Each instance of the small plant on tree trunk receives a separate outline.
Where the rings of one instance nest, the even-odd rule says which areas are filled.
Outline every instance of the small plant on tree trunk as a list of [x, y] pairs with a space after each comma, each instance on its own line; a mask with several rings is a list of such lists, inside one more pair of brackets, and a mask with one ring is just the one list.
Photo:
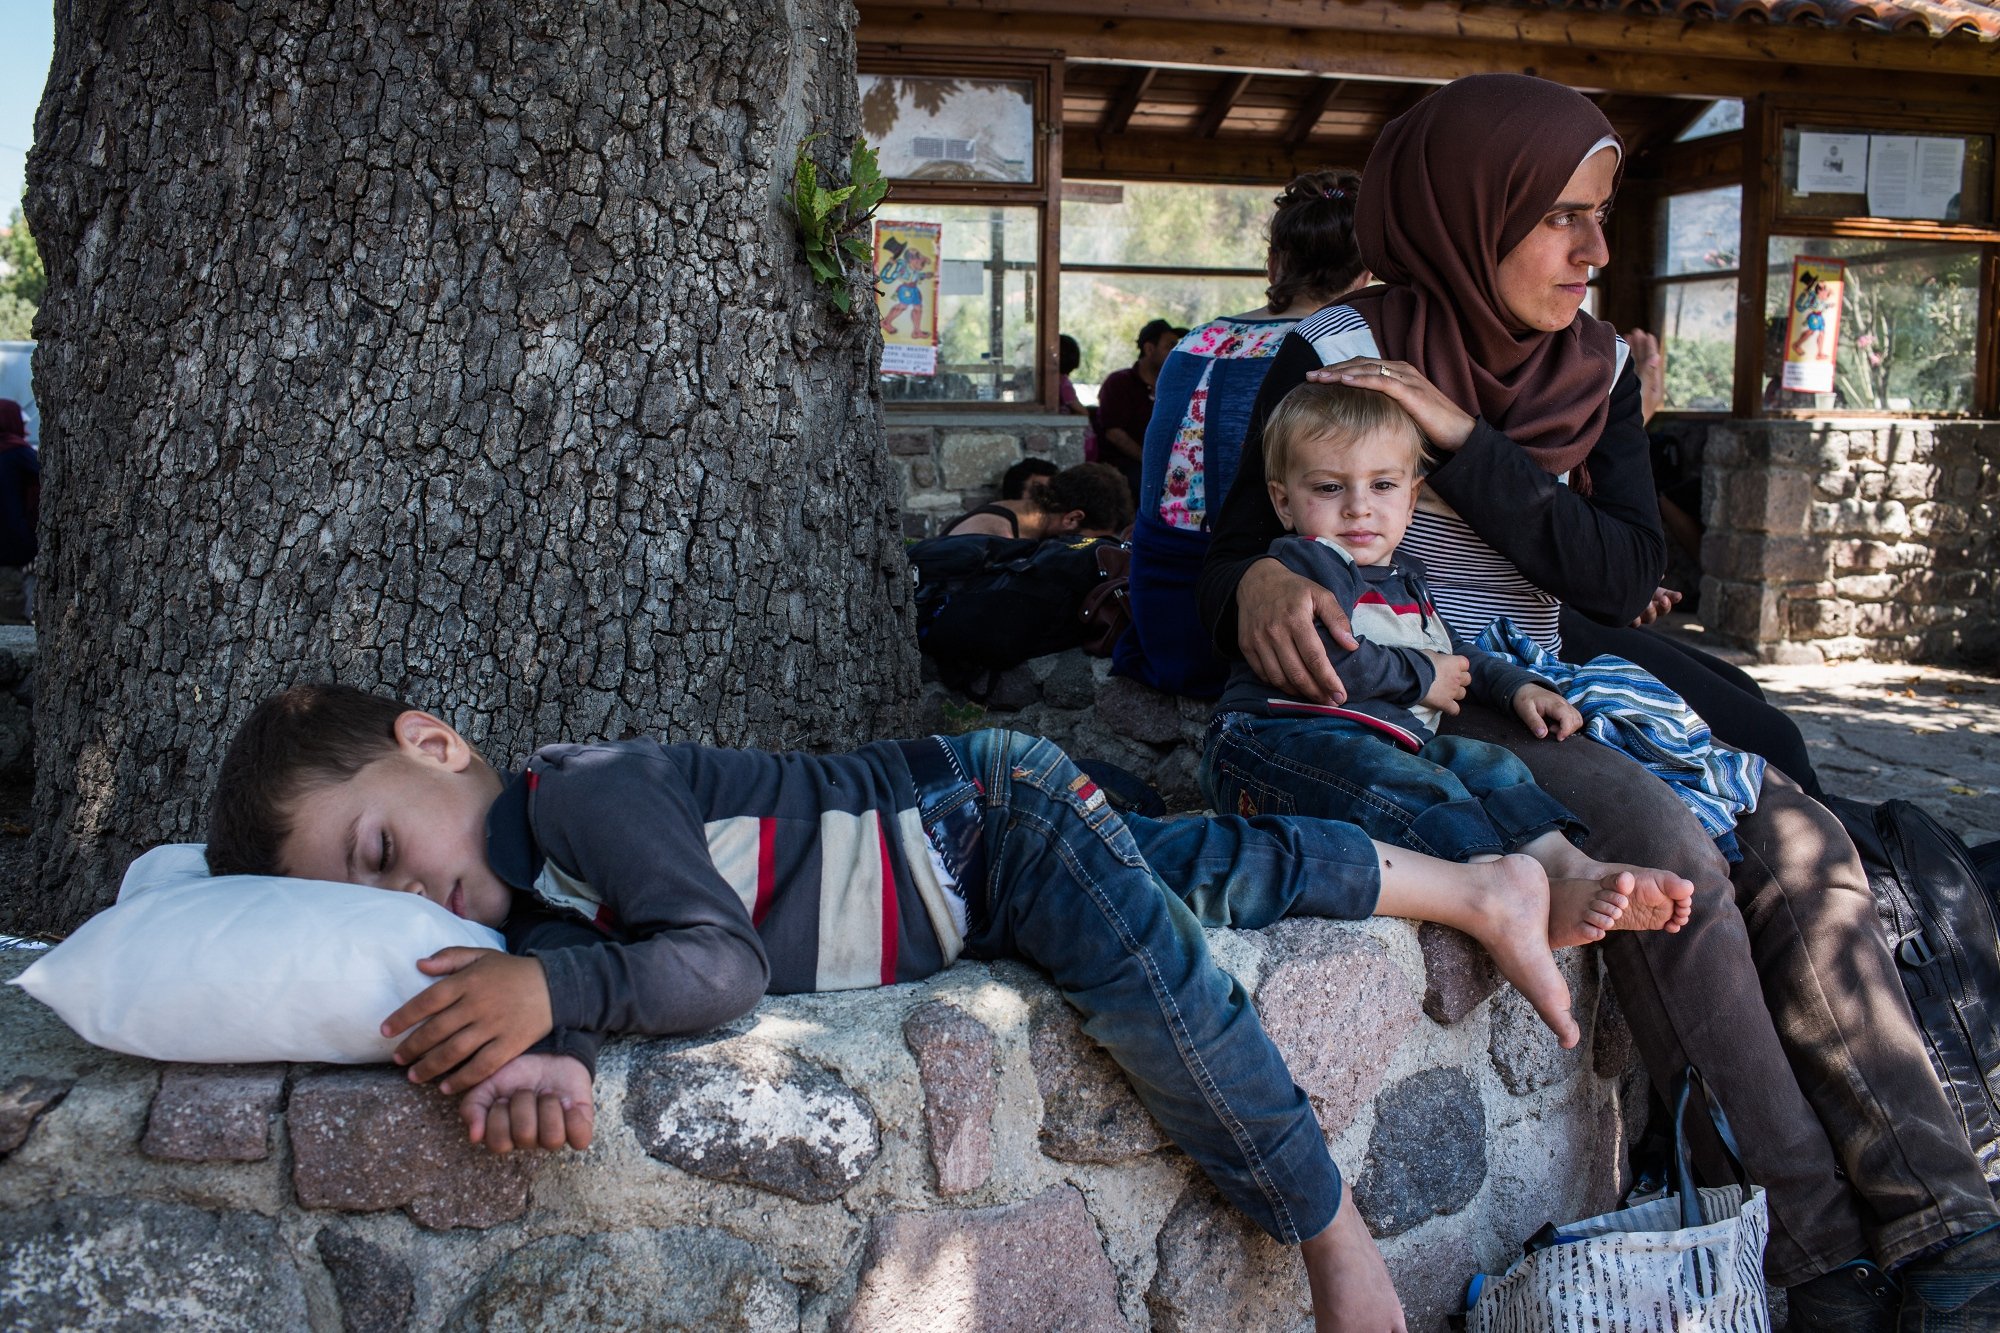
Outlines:
[[875, 150], [858, 135], [852, 148], [848, 185], [829, 189], [820, 183], [818, 167], [808, 152], [820, 135], [814, 134], [802, 141], [798, 148], [793, 186], [789, 198], [814, 280], [826, 287], [837, 309], [850, 313], [853, 301], [847, 261], [867, 266], [874, 256], [865, 229], [887, 191], [887, 183], [881, 175]]

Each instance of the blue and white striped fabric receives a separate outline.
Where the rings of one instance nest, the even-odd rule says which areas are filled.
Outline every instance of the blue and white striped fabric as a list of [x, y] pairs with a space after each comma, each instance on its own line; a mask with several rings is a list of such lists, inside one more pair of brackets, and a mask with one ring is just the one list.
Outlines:
[[1603, 654], [1580, 666], [1562, 662], [1503, 617], [1490, 623], [1478, 639], [1478, 647], [1521, 665], [1555, 684], [1584, 717], [1584, 733], [1634, 759], [1669, 785], [1732, 862], [1742, 859], [1733, 833], [1738, 816], [1755, 810], [1767, 762], [1760, 756], [1715, 745], [1708, 725], [1672, 689], [1627, 659]]

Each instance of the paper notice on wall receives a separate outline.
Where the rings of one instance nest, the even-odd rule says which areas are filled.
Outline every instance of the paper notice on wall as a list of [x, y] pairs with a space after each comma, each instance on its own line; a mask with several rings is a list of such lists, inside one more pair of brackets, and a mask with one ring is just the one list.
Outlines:
[[1946, 220], [1956, 216], [1963, 169], [1964, 139], [1897, 135], [1875, 135], [1870, 140], [1867, 192], [1870, 214], [1877, 217]]
[[984, 294], [986, 263], [980, 260], [945, 260], [942, 265], [941, 286], [941, 295], [958, 296], [980, 296]]
[[1819, 193], [1861, 193], [1866, 189], [1869, 139], [1866, 134], [1833, 134], [1802, 131], [1799, 136], [1796, 193], [1800, 195]]
[[1833, 390], [1845, 265], [1839, 260], [1802, 256], [1794, 258], [1781, 385], [1784, 390], [1825, 394]]
[[876, 221], [874, 233], [874, 263], [876, 275], [878, 316], [884, 343], [881, 372], [885, 375], [931, 376], [937, 374], [937, 313], [941, 244], [941, 223]]

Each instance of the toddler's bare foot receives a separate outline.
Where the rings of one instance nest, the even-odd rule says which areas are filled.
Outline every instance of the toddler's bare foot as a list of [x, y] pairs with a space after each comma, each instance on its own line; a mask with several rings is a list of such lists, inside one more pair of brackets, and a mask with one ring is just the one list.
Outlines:
[[1531, 857], [1515, 854], [1476, 867], [1482, 872], [1481, 917], [1469, 931], [1491, 956], [1502, 975], [1521, 992], [1566, 1049], [1576, 1046], [1581, 1031], [1572, 1013], [1570, 991], [1551, 953], [1552, 934], [1550, 883], [1541, 866]]
[[1668, 871], [1635, 865], [1598, 862], [1561, 838], [1540, 839], [1530, 848], [1555, 883], [1565, 879], [1593, 881], [1624, 893], [1629, 900], [1612, 929], [1678, 931], [1690, 918], [1693, 883]]
[[1612, 875], [1600, 880], [1583, 878], [1551, 877], [1548, 942], [1552, 949], [1578, 946], [1601, 940], [1607, 931], [1621, 927], [1623, 917], [1629, 910], [1630, 875]]

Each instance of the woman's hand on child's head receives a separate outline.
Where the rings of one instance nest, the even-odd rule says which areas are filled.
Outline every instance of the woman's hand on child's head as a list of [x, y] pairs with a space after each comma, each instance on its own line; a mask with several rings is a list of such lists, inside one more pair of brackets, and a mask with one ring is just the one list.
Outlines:
[[1582, 728], [1583, 720], [1579, 711], [1560, 694], [1541, 686], [1529, 684], [1519, 689], [1512, 700], [1514, 712], [1536, 737], [1563, 740]]
[[589, 1147], [595, 1127], [591, 1075], [581, 1062], [568, 1055], [522, 1054], [468, 1091], [460, 1102], [460, 1114], [474, 1143], [483, 1143], [490, 1151], [504, 1155], [516, 1148], [559, 1149], [566, 1145], [580, 1151]]
[[1318, 383], [1341, 383], [1383, 393], [1402, 405], [1429, 443], [1446, 452], [1457, 452], [1469, 438], [1476, 421], [1429, 381], [1417, 368], [1407, 362], [1362, 356], [1307, 372], [1306, 379]]
[[1458, 701], [1464, 697], [1470, 685], [1470, 661], [1463, 656], [1425, 650], [1425, 654], [1432, 662], [1435, 672], [1432, 684], [1420, 700], [1420, 704], [1450, 715], [1459, 713]]
[[552, 1016], [546, 978], [538, 960], [492, 950], [454, 946], [418, 962], [420, 971], [442, 978], [401, 1007], [384, 1022], [381, 1032], [391, 1039], [414, 1027], [393, 1053], [397, 1063], [411, 1066], [411, 1081], [423, 1082], [450, 1072], [451, 1076], [439, 1089], [448, 1094], [484, 1081], [552, 1030]]

